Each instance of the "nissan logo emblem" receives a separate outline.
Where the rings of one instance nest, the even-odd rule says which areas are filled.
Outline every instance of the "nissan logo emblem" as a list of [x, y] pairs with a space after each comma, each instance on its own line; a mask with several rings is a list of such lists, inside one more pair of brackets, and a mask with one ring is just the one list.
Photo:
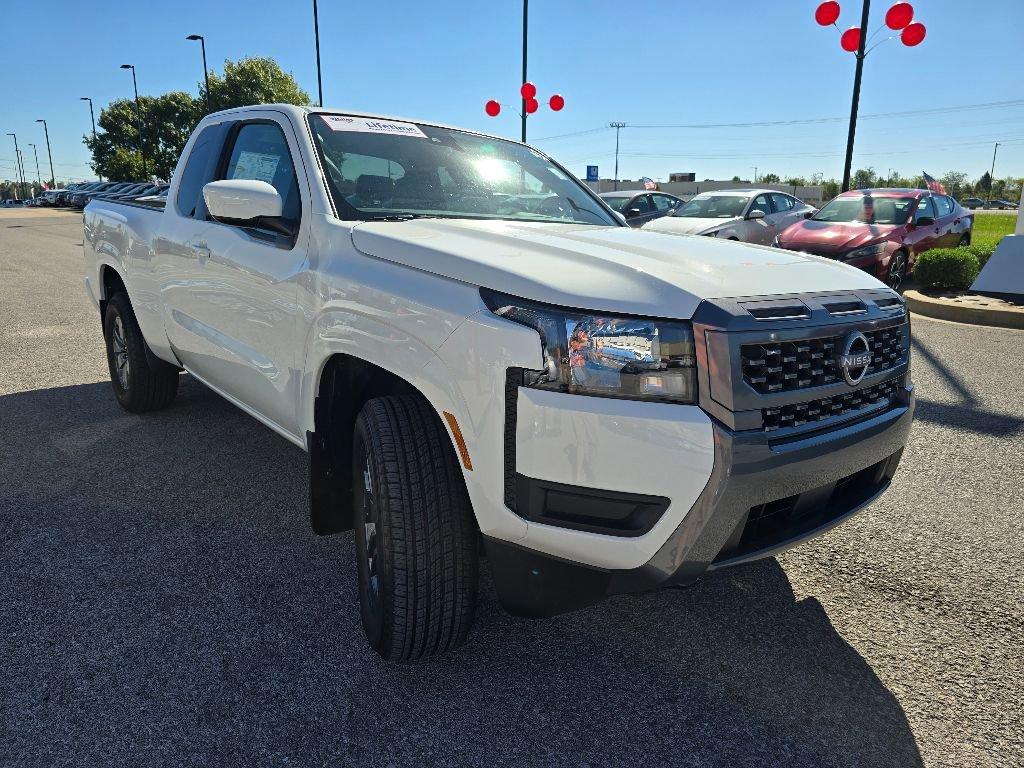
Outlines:
[[846, 382], [852, 386], [859, 384], [865, 376], [872, 361], [872, 355], [869, 341], [863, 333], [855, 331], [847, 336], [843, 346], [843, 350], [839, 358], [839, 364]]

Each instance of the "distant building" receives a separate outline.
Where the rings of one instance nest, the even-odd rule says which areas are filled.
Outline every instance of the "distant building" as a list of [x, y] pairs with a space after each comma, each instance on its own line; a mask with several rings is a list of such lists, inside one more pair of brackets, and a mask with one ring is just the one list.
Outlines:
[[669, 173], [669, 182], [692, 182], [696, 181], [696, 175], [693, 171], [688, 173]]

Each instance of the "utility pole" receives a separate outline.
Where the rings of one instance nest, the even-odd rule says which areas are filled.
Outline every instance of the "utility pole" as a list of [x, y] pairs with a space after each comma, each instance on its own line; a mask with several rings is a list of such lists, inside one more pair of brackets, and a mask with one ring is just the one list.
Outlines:
[[207, 114], [212, 113], [207, 62], [205, 50], [205, 39], [202, 35], [193, 34], [186, 36], [186, 40], [193, 41], [200, 40], [201, 46], [203, 67], [204, 75], [206, 103]]
[[148, 174], [143, 134], [143, 121], [137, 86], [136, 71], [134, 65], [130, 64], [124, 64], [119, 67], [125, 69], [130, 69], [132, 73], [137, 112], [138, 128], [141, 155], [143, 167], [143, 176], [148, 178]]
[[52, 160], [52, 154], [50, 150], [50, 144], [48, 136], [48, 131], [47, 124], [45, 119], [38, 119], [35, 121], [43, 123], [46, 140], [51, 173], [51, 188], [55, 188], [55, 177]]
[[853, 94], [851, 108], [843, 181], [841, 191], [846, 193], [850, 188], [853, 150], [854, 144], [858, 111], [866, 42], [868, 37], [868, 28], [870, 8], [870, 0], [863, 0], [859, 42], [856, 54], [856, 63]]
[[[92, 134], [95, 145], [96, 139], [96, 130], [94, 113], [93, 108], [93, 100], [89, 97], [80, 97], [80, 100], [87, 101], [89, 104], [91, 121], [92, 125]], [[97, 174], [98, 179], [102, 181], [102, 175]]]
[[320, 45], [318, 15], [318, 7], [317, 0], [313, 0], [313, 12], [315, 40], [316, 61], [318, 88], [318, 106], [323, 107], [322, 79], [321, 74]]
[[991, 199], [992, 190], [994, 183], [994, 170], [997, 151], [1000, 144], [997, 141], [994, 146], [993, 156], [990, 174], [990, 180], [987, 193], [986, 202], [986, 206], [990, 203]]
[[614, 189], [618, 191], [619, 173], [619, 137], [620, 129], [626, 127], [625, 122], [610, 122], [609, 127], [616, 129], [615, 167], [614, 182]]
[[758, 171], [758, 167], [754, 166], [752, 168], [754, 172], [753, 184], [757, 184]]
[[[522, 44], [522, 78], [521, 83], [524, 84], [528, 82], [527, 56], [528, 52], [528, 0], [523, 0], [523, 21]], [[524, 98], [521, 102], [521, 141], [525, 143], [527, 139], [527, 122], [526, 101]]]

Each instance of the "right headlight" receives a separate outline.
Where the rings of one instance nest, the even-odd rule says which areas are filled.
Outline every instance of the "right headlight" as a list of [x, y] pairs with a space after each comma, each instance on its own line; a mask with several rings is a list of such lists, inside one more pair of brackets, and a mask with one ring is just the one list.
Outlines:
[[481, 296], [492, 312], [506, 319], [535, 329], [540, 336], [544, 365], [543, 370], [531, 372], [526, 381], [528, 386], [565, 392], [632, 399], [695, 403], [697, 398], [696, 361], [692, 326], [685, 322], [591, 313], [555, 307], [481, 289]]

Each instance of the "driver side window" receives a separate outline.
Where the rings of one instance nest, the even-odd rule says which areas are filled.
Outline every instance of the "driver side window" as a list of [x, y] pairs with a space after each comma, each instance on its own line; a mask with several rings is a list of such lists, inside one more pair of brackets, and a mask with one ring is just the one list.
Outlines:
[[297, 222], [301, 219], [301, 199], [299, 193], [296, 173], [287, 142], [281, 129], [276, 123], [264, 122], [244, 123], [236, 133], [229, 160], [223, 178], [228, 179], [247, 179], [263, 181], [272, 185], [283, 198], [282, 218]]
[[914, 218], [915, 223], [925, 217], [936, 218], [936, 212], [931, 196], [925, 196], [919, 202]]
[[760, 209], [766, 216], [771, 214], [772, 210], [767, 195], [761, 194], [756, 197], [748, 210], [748, 214], [754, 210]]

